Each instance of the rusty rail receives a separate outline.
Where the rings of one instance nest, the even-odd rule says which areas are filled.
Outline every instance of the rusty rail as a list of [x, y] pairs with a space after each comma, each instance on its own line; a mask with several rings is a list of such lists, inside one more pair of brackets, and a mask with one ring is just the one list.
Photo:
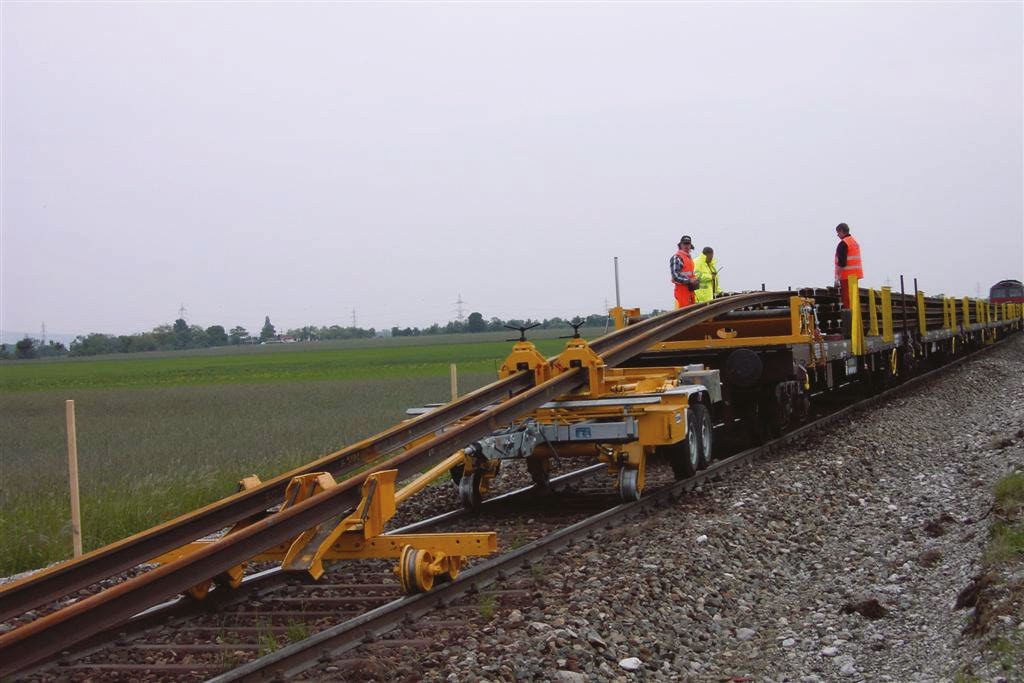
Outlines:
[[[323, 470], [325, 464], [336, 464], [341, 453], [380, 453], [381, 443], [407, 443], [428, 424], [433, 425], [427, 433], [461, 419], [466, 420], [441, 434], [286, 510], [270, 515], [191, 554], [131, 579], [0, 636], [0, 675], [6, 675], [56, 653], [75, 642], [123, 622], [135, 614], [202, 581], [215, 576], [265, 550], [323, 522], [346, 515], [360, 500], [360, 489], [368, 474], [385, 469], [398, 469], [400, 479], [433, 465], [452, 453], [551, 400], [584, 385], [586, 376], [582, 369], [572, 369], [489, 408], [495, 395], [509, 392], [511, 386], [533, 385], [533, 374], [523, 372], [483, 388], [446, 407], [405, 424], [277, 478], [259, 488], [228, 498], [167, 524], [90, 554], [98, 558], [115, 555], [104, 551], [125, 546], [133, 550], [120, 550], [120, 569], [128, 568], [240, 519], [265, 511], [280, 499], [266, 493], [273, 488], [281, 490], [295, 474]], [[758, 292], [725, 298], [659, 316], [656, 323], [617, 331], [596, 343], [605, 362], [612, 366], [697, 324], [735, 308], [761, 304], [789, 297], [789, 292]], [[89, 567], [114, 566], [114, 562], [94, 562]], [[54, 583], [59, 595], [68, 593], [52, 579], [46, 585]], [[86, 586], [78, 573], [65, 573]], [[483, 407], [487, 408], [470, 419], [464, 419]], [[169, 526], [176, 532], [155, 533]], [[65, 564], [79, 566], [82, 561]]]
[[296, 476], [313, 472], [328, 471], [335, 475], [351, 466], [371, 461], [498, 401], [532, 386], [534, 378], [526, 372], [488, 385], [432, 412], [395, 426], [377, 435], [325, 456], [309, 464], [278, 476], [257, 487], [222, 499], [200, 509], [86, 554], [80, 558], [56, 565], [23, 580], [0, 588], [0, 621], [19, 615], [35, 607], [71, 594], [75, 591], [145, 562], [169, 550], [183, 545], [265, 511], [281, 501], [288, 483]]

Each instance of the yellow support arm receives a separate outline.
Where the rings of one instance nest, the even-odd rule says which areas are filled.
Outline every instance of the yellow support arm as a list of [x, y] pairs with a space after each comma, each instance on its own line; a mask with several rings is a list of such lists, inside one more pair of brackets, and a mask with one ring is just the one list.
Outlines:
[[862, 314], [860, 304], [858, 278], [853, 275], [848, 276], [849, 296], [851, 311], [851, 339], [852, 353], [855, 355], [863, 355], [864, 351], [864, 338]]
[[879, 336], [878, 313], [876, 304], [875, 291], [871, 288], [868, 289], [869, 311], [869, 325], [868, 336], [875, 337]]
[[883, 287], [881, 291], [882, 323], [882, 337], [884, 342], [890, 342], [894, 341], [894, 333], [891, 296], [891, 287]]

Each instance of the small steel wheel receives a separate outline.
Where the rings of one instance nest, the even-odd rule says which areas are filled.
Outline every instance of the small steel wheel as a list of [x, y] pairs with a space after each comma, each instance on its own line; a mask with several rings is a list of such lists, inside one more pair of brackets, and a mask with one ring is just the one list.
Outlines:
[[527, 468], [536, 489], [541, 490], [546, 490], [550, 488], [549, 461], [545, 459], [535, 458], [527, 458]]
[[619, 493], [620, 497], [623, 502], [634, 502], [639, 500], [641, 496], [641, 492], [638, 484], [639, 480], [639, 470], [632, 468], [622, 467], [619, 472]]
[[402, 590], [409, 595], [424, 593], [430, 590], [434, 583], [434, 577], [430, 570], [430, 565], [432, 561], [432, 557], [429, 551], [417, 549], [407, 545], [403, 549], [399, 563], [399, 578]]
[[470, 473], [464, 474], [461, 478], [458, 485], [459, 489], [460, 502], [465, 509], [475, 510], [479, 508], [482, 502], [482, 495], [480, 490], [482, 477], [482, 471], [478, 469]]
[[711, 419], [710, 412], [704, 404], [697, 404], [691, 407], [694, 420], [694, 431], [697, 438], [699, 450], [699, 468], [704, 469], [712, 462], [713, 456], [713, 427]]
[[459, 575], [462, 565], [462, 557], [456, 556], [448, 556], [444, 558], [444, 566], [446, 570], [440, 574], [434, 577], [434, 583], [437, 584], [447, 583], [455, 579]]

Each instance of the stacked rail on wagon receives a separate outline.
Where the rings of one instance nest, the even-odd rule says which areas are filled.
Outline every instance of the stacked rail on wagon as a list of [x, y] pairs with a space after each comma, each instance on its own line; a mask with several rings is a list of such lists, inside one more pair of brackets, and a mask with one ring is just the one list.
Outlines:
[[[852, 298], [850, 309], [843, 309], [836, 288], [804, 289], [769, 304], [732, 311], [692, 327], [634, 357], [626, 364], [632, 367], [699, 364], [721, 372], [723, 399], [714, 418], [720, 422], [742, 421], [756, 441], [808, 420], [812, 398], [853, 386], [872, 394], [927, 368], [936, 367], [1021, 329], [1024, 304], [935, 295], [894, 293], [888, 286], [878, 290], [857, 287], [855, 281], [850, 288], [860, 294]], [[619, 324], [629, 324], [630, 310], [616, 313]]]

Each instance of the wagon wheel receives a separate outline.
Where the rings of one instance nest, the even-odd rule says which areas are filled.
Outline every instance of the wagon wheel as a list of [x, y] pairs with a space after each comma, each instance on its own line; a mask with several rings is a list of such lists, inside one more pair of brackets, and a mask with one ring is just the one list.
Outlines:
[[699, 469], [705, 469], [713, 460], [713, 427], [710, 412], [706, 406], [702, 404], [696, 404], [692, 407], [694, 422], [694, 434], [697, 438], [699, 449]]
[[685, 479], [694, 476], [702, 466], [702, 458], [700, 444], [699, 425], [697, 417], [696, 405], [686, 409], [686, 422], [688, 433], [684, 440], [665, 448], [669, 458], [670, 465], [677, 480]]

